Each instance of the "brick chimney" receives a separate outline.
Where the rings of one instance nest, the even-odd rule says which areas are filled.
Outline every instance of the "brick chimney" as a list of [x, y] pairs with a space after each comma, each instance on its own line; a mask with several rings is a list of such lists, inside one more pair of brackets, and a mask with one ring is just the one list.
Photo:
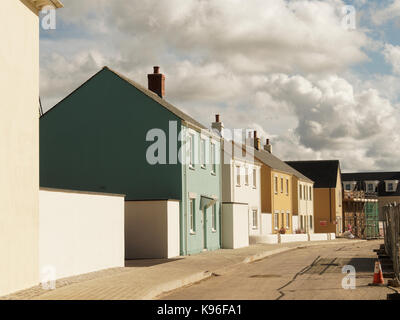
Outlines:
[[256, 150], [260, 150], [260, 138], [257, 137], [257, 131], [254, 131], [254, 147]]
[[160, 73], [160, 67], [158, 66], [154, 66], [154, 70], [153, 74], [148, 74], [148, 89], [153, 92], [157, 94], [162, 99], [165, 95], [165, 77], [164, 75]]
[[212, 123], [212, 127], [213, 131], [217, 131], [221, 136], [223, 136], [223, 132], [224, 126], [222, 122], [220, 120], [220, 116], [221, 115], [217, 114], [215, 116], [215, 122]]
[[264, 150], [270, 153], [272, 153], [272, 147], [270, 143], [270, 140], [268, 139], [266, 139], [266, 144], [264, 146]]

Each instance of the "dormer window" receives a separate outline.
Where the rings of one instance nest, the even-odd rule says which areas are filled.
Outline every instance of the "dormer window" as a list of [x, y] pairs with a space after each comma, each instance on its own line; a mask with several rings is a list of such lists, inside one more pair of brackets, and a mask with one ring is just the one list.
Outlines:
[[367, 180], [369, 181], [365, 181], [365, 189], [367, 193], [375, 193], [376, 191], [377, 185], [378, 187], [379, 181], [377, 180]]
[[385, 180], [386, 192], [395, 192], [397, 189], [397, 187], [399, 180]]
[[343, 181], [344, 189], [347, 191], [352, 191], [354, 190], [357, 183], [356, 181]]

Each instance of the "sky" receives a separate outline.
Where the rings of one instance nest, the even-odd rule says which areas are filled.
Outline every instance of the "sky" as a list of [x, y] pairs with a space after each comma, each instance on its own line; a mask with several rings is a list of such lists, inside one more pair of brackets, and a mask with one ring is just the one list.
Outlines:
[[56, 11], [56, 30], [40, 30], [40, 93], [44, 111], [48, 110], [106, 65], [147, 87], [147, 73], [157, 64], [166, 76], [166, 100], [210, 128], [215, 114], [219, 114], [226, 128], [256, 129], [263, 140], [270, 138], [273, 153], [283, 160], [317, 160], [340, 159], [342, 172], [400, 170], [400, 131], [397, 124], [400, 119], [400, 0], [167, 0], [63, 0], [64, 8]]

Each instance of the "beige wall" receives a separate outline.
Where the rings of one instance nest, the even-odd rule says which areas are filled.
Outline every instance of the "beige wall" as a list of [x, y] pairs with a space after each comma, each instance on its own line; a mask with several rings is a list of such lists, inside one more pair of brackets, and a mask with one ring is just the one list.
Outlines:
[[39, 271], [42, 278], [49, 275], [49, 270], [54, 270], [57, 279], [114, 267], [124, 267], [124, 196], [110, 195], [67, 191], [42, 189], [39, 194]]
[[156, 200], [152, 201], [125, 201], [125, 252], [126, 259], [151, 258], [170, 258], [179, 256], [180, 252], [179, 225], [179, 201], [169, 200]]
[[37, 284], [39, 280], [38, 263], [38, 197], [39, 183], [38, 144], [39, 54], [39, 21], [37, 15], [18, 0], [2, 0], [0, 14], [0, 37], [1, 41], [0, 52], [0, 88], [1, 92], [0, 105], [1, 109], [0, 122], [0, 252], [1, 259], [0, 268], [0, 296]]

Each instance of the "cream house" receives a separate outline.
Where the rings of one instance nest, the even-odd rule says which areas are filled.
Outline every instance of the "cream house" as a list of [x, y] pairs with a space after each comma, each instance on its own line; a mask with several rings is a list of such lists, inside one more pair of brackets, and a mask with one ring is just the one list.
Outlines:
[[38, 261], [39, 177], [39, 31], [39, 11], [43, 6], [50, 5], [61, 7], [61, 3], [56, 0], [1, 0], [0, 11], [0, 38], [2, 42], [0, 49], [0, 83], [1, 97], [0, 138], [0, 172], [0, 252], [1, 259], [0, 268], [0, 295], [2, 295], [37, 284], [39, 280]]
[[[247, 146], [241, 143], [237, 143], [230, 140], [224, 140], [222, 146], [221, 158], [222, 182], [222, 198], [223, 202], [222, 219], [222, 245], [226, 248], [235, 248], [248, 246], [250, 242], [261, 234], [261, 163], [254, 158], [253, 146]], [[223, 136], [223, 124], [220, 119], [218, 114], [215, 121], [212, 125], [213, 129]], [[246, 150], [251, 151], [246, 154]]]

